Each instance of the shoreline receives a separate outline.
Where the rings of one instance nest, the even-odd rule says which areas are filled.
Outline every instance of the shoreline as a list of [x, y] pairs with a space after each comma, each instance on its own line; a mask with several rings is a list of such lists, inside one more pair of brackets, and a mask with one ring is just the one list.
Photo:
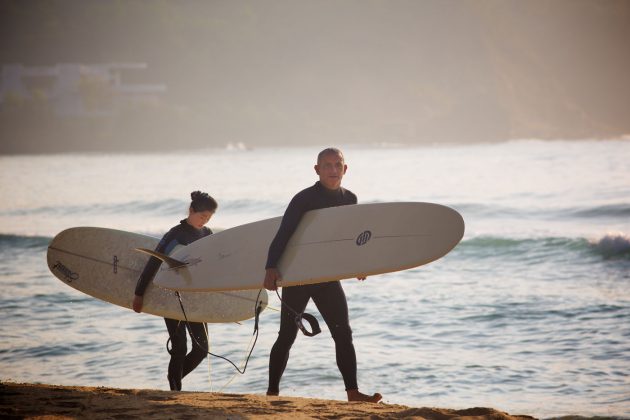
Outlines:
[[177, 419], [203, 418], [220, 419], [279, 418], [292, 419], [331, 418], [366, 418], [375, 419], [398, 418], [412, 418], [432, 420], [531, 420], [536, 418], [526, 415], [511, 415], [492, 408], [477, 407], [460, 410], [428, 407], [418, 408], [393, 404], [352, 402], [294, 397], [269, 397], [262, 395], [201, 392], [177, 392], [147, 389], [124, 389], [103, 387], [67, 386], [43, 384], [0, 382], [0, 418], [27, 418], [66, 419], [79, 418], [102, 419], [110, 418]]

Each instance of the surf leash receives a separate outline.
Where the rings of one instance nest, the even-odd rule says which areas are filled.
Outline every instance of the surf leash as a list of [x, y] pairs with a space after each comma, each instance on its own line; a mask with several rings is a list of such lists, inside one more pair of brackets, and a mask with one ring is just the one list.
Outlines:
[[[254, 314], [255, 322], [253, 335], [254, 337], [254, 341], [245, 362], [242, 370], [233, 362], [226, 357], [212, 353], [206, 348], [207, 354], [214, 357], [219, 358], [228, 362], [241, 374], [245, 374], [246, 369], [252, 353], [257, 341], [259, 333], [259, 316], [263, 309], [262, 303], [259, 299], [262, 289], [260, 289], [256, 300], [256, 304], [254, 310]], [[191, 337], [199, 347], [204, 348], [197, 340], [190, 327], [180, 294], [177, 290], [175, 293], [177, 295], [181, 309], [185, 319], [187, 329]], [[167, 342], [167, 351], [168, 349], [168, 340]]]
[[[314, 316], [308, 313], [304, 312], [299, 313], [283, 301], [277, 289], [276, 288], [276, 293], [281, 303], [281, 306], [285, 307], [295, 315], [294, 321], [297, 326], [303, 334], [309, 337], [313, 337], [321, 332], [321, 329], [317, 320]], [[302, 320], [306, 320], [310, 325], [311, 331], [307, 330], [302, 321]]]

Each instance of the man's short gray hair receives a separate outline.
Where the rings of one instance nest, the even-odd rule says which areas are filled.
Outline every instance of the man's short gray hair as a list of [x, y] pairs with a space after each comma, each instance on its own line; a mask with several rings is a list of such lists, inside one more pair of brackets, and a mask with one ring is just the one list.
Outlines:
[[317, 159], [317, 163], [319, 164], [321, 160], [325, 155], [332, 154], [339, 155], [341, 158], [343, 162], [344, 160], [345, 162], [343, 153], [338, 148], [330, 147], [321, 151], [318, 155]]

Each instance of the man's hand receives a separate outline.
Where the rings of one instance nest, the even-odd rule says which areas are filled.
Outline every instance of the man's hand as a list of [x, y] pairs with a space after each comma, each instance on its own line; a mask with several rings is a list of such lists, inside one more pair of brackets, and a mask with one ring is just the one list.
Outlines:
[[278, 284], [281, 280], [281, 276], [279, 272], [276, 268], [267, 268], [265, 274], [264, 285], [265, 289], [272, 291], [277, 290]]
[[133, 305], [133, 310], [138, 313], [141, 313], [143, 305], [143, 296], [136, 295], [134, 296]]

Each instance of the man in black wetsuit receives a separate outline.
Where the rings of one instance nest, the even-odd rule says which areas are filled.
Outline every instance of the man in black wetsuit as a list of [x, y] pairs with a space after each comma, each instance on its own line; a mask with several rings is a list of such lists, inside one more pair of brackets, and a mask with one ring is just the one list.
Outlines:
[[[280, 379], [286, 367], [291, 347], [297, 335], [298, 328], [293, 311], [302, 313], [307, 305], [308, 301], [312, 298], [325, 321], [335, 342], [337, 365], [342, 375], [347, 393], [348, 401], [359, 401], [378, 402], [383, 397], [377, 393], [370, 396], [359, 392], [357, 381], [356, 353], [353, 345], [346, 298], [340, 282], [334, 281], [324, 283], [283, 288], [280, 330], [278, 337], [270, 353], [268, 395], [278, 395]], [[264, 286], [269, 290], [276, 290], [281, 277], [277, 265], [291, 236], [297, 227], [304, 213], [311, 210], [346, 205], [357, 204], [357, 198], [355, 194], [341, 187], [341, 181], [347, 169], [342, 152], [334, 148], [328, 148], [319, 153], [317, 163], [314, 168], [319, 177], [319, 181], [295, 195], [286, 210], [278, 231], [269, 249]]]
[[[199, 322], [186, 322], [174, 319], [164, 318], [167, 328], [171, 345], [169, 352], [171, 356], [169, 364], [167, 377], [171, 390], [178, 391], [182, 390], [182, 379], [199, 365], [207, 357], [208, 347], [206, 324]], [[156, 248], [159, 253], [170, 254], [177, 245], [186, 245], [213, 233], [206, 225], [217, 209], [217, 202], [206, 193], [195, 191], [191, 193], [191, 201], [188, 217], [167, 232], [163, 237]], [[133, 309], [137, 312], [142, 312], [145, 291], [153, 279], [163, 261], [151, 256], [137, 282], [133, 304]], [[192, 349], [187, 355], [187, 346], [186, 327], [187, 323], [192, 341]]]

